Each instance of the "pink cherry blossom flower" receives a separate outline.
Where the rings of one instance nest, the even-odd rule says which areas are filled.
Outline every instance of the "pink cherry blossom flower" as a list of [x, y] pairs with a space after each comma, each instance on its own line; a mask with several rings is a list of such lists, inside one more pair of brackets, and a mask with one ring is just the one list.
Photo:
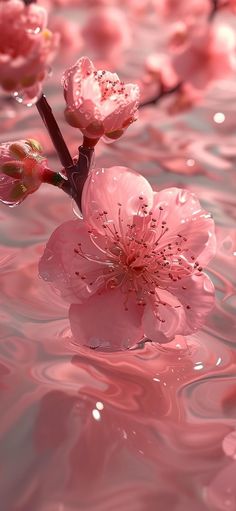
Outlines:
[[84, 219], [73, 220], [63, 224], [52, 234], [40, 263], [40, 273], [43, 278], [53, 284], [70, 304], [70, 319], [72, 331], [77, 342], [87, 346], [113, 350], [124, 349], [133, 345], [145, 337], [160, 343], [170, 342], [177, 334], [187, 335], [201, 327], [214, 302], [214, 288], [208, 276], [202, 272], [202, 267], [208, 263], [215, 251], [214, 223], [210, 215], [202, 209], [197, 198], [190, 192], [176, 188], [170, 188], [155, 193], [146, 179], [132, 170], [122, 167], [113, 167], [108, 169], [95, 169], [91, 171], [84, 188], [82, 198], [82, 208]]
[[225, 78], [236, 66], [235, 52], [236, 46], [236, 39], [235, 34], [232, 28], [228, 26], [217, 23], [209, 25], [209, 24], [199, 26], [195, 28], [186, 26], [187, 32], [184, 45], [180, 47], [177, 51], [173, 53], [172, 62], [175, 71], [181, 81], [185, 81], [189, 83], [194, 87], [198, 89], [205, 89], [213, 80]]
[[40, 154], [41, 148], [37, 141], [31, 139], [27, 140], [21, 140], [14, 142], [0, 144], [0, 201], [11, 206], [15, 206], [21, 202], [30, 194], [37, 190], [42, 182], [42, 175], [44, 170], [47, 166], [47, 160]]
[[96, 140], [105, 135], [111, 139], [115, 139], [121, 136], [125, 130], [137, 117], [137, 112], [139, 96], [139, 90], [138, 86], [130, 83], [125, 84], [119, 80], [117, 74], [106, 71], [96, 70], [92, 62], [86, 57], [82, 57], [76, 63], [63, 74], [62, 82], [67, 106], [65, 112], [66, 119], [69, 124], [80, 129], [85, 137]]
[[120, 52], [129, 46], [131, 42], [130, 26], [128, 22], [127, 18], [122, 10], [112, 7], [100, 7], [92, 11], [92, 13], [82, 31], [83, 36], [87, 45], [89, 45], [95, 52], [99, 59], [108, 59], [110, 60], [118, 57]]
[[27, 6], [20, 0], [9, 0], [5, 2], [0, 2], [0, 84], [5, 91], [13, 92], [20, 97], [24, 93], [26, 99], [35, 100], [40, 93], [42, 82], [47, 73], [48, 67], [51, 63], [55, 54], [58, 44], [58, 36], [46, 29], [47, 18], [47, 14], [44, 8], [33, 3]]

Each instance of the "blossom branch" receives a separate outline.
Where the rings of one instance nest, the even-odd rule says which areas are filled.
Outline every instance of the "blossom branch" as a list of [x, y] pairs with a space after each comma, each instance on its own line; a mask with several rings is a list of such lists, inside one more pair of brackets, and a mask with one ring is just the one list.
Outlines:
[[208, 19], [210, 23], [213, 19], [218, 10], [219, 5], [217, 4], [219, 4], [218, 0], [211, 0], [212, 4], [212, 8]]
[[180, 91], [181, 87], [184, 84], [181, 82], [169, 89], [165, 89], [164, 85], [162, 83], [160, 86], [160, 91], [158, 95], [151, 99], [140, 103], [140, 108], [142, 108], [150, 105], [154, 105], [158, 103], [162, 98], [168, 95], [174, 94], [176, 92]]
[[83, 188], [89, 172], [92, 162], [94, 154], [94, 148], [86, 147], [83, 143], [83, 145], [79, 147], [79, 158], [77, 162], [70, 167], [67, 168], [67, 174], [68, 180], [70, 184], [70, 194], [73, 198], [81, 210], [81, 201]]
[[43, 93], [37, 102], [36, 106], [41, 117], [47, 129], [53, 144], [60, 160], [62, 164], [65, 169], [73, 165], [73, 161], [58, 125], [56, 121], [51, 108], [47, 101], [47, 99]]
[[45, 183], [61, 188], [64, 192], [71, 196], [71, 188], [69, 183], [67, 179], [66, 179], [59, 173], [57, 173], [53, 171], [48, 168], [45, 168], [43, 172], [42, 178], [42, 182]]

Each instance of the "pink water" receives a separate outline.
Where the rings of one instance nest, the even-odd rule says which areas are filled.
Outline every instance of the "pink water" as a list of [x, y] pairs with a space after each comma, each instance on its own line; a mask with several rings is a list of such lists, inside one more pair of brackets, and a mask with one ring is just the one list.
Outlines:
[[[1, 511], [181, 511], [235, 511], [236, 507], [236, 318], [236, 236], [235, 161], [236, 95], [234, 82], [222, 82], [207, 98], [201, 106], [186, 114], [173, 118], [167, 116], [163, 107], [143, 109], [139, 120], [118, 143], [98, 148], [97, 162], [104, 165], [125, 164], [141, 172], [157, 187], [184, 186], [198, 193], [203, 204], [213, 215], [217, 225], [218, 247], [216, 256], [208, 270], [217, 287], [217, 305], [201, 332], [186, 339], [179, 337], [168, 346], [162, 347], [148, 343], [125, 353], [106, 354], [79, 348], [74, 344], [71, 336], [66, 306], [47, 284], [38, 278], [37, 263], [49, 236], [56, 226], [73, 216], [73, 205], [67, 197], [46, 185], [17, 209], [11, 209], [1, 206], [1, 254], [0, 411], [0, 475]], [[51, 145], [34, 108], [30, 109], [1, 98], [1, 140], [29, 137], [39, 139], [43, 144], [55, 170], [59, 167]], [[80, 140], [76, 131], [66, 126], [63, 120], [63, 100], [61, 92], [56, 86], [59, 70], [47, 85], [48, 94], [71, 150], [75, 152]], [[124, 75], [135, 74], [140, 56], [132, 55], [123, 67]], [[213, 120], [216, 112], [224, 112], [225, 120], [219, 125]], [[145, 39], [147, 27], [143, 26], [137, 37]]]

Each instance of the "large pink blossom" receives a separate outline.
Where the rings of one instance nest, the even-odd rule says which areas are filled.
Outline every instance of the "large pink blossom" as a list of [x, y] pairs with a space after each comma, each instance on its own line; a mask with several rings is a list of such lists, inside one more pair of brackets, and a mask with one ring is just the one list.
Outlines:
[[172, 63], [175, 71], [179, 77], [180, 81], [185, 81], [192, 84], [196, 89], [203, 89], [209, 85], [212, 81], [219, 79], [223, 79], [231, 72], [235, 69], [236, 65], [235, 53], [236, 45], [236, 39], [235, 34], [232, 28], [221, 23], [211, 24], [206, 24], [193, 28], [186, 26], [186, 33], [182, 44], [173, 54], [172, 59]]
[[27, 97], [32, 100], [38, 96], [41, 90], [42, 81], [47, 74], [48, 68], [52, 61], [58, 45], [58, 36], [52, 33], [46, 28], [47, 18], [47, 14], [44, 8], [33, 3], [26, 7], [22, 0], [9, 0], [4, 2], [0, 2], [0, 84], [5, 91], [23, 93]]
[[41, 154], [41, 148], [37, 141], [29, 139], [30, 140], [21, 140], [14, 142], [0, 144], [0, 201], [12, 206], [16, 205], [23, 201], [30, 193], [32, 193], [38, 189], [42, 182], [42, 174], [47, 165], [47, 161]]
[[176, 188], [170, 188], [155, 193], [146, 179], [130, 169], [121, 167], [113, 167], [108, 169], [93, 170], [86, 181], [82, 198], [82, 208], [84, 219], [73, 220], [63, 224], [52, 234], [40, 263], [40, 273], [43, 278], [53, 284], [70, 304], [70, 318], [72, 331], [78, 343], [89, 346], [98, 346], [109, 349], [124, 349], [133, 345], [144, 337], [162, 343], [170, 341], [178, 334], [189, 334], [201, 327], [214, 302], [214, 288], [208, 276], [202, 272], [202, 267], [207, 264], [214, 254], [215, 246], [214, 223], [210, 215], [202, 209], [196, 197], [190, 192]]
[[130, 83], [125, 84], [119, 80], [117, 74], [108, 71], [96, 70], [92, 62], [86, 57], [81, 57], [72, 68], [67, 69], [63, 76], [62, 81], [67, 106], [65, 112], [65, 117], [69, 124], [80, 129], [85, 137], [92, 139], [98, 139], [104, 135], [112, 139], [120, 137], [128, 126], [137, 118], [137, 112], [139, 96], [139, 90], [138, 86]]

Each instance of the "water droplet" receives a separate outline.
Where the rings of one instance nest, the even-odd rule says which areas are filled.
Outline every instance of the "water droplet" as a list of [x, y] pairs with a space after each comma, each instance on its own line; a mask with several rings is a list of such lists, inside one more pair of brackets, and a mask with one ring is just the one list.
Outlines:
[[31, 27], [26, 29], [26, 30], [29, 34], [33, 34], [36, 35], [38, 34], [42, 31], [42, 27], [41, 26], [37, 26], [35, 27]]
[[101, 419], [101, 415], [99, 411], [100, 410], [94, 409], [92, 411], [92, 415], [95, 420], [98, 421]]
[[228, 435], [227, 434], [223, 440], [222, 445], [223, 450], [226, 455], [227, 456], [231, 457], [234, 460], [236, 460], [236, 431], [232, 431]]
[[194, 368], [194, 370], [198, 371], [203, 369], [204, 367], [202, 363], [203, 362], [196, 362], [193, 368]]
[[14, 99], [19, 103], [22, 103], [23, 102], [23, 98], [22, 93], [18, 92], [19, 91], [14, 91], [12, 95], [13, 95]]
[[25, 105], [28, 107], [32, 107], [37, 101], [39, 96], [29, 97], [29, 95], [23, 90], [19, 91], [14, 91], [12, 95], [17, 102], [21, 104]]
[[48, 66], [47, 71], [47, 76], [50, 78], [52, 76], [53, 72], [52, 67]]
[[46, 27], [47, 21], [47, 14], [46, 10], [42, 7], [38, 5], [36, 6], [31, 4], [29, 7], [29, 16], [27, 20], [27, 25], [26, 31], [28, 34], [37, 35]]
[[177, 203], [182, 204], [186, 203], [189, 197], [189, 193], [187, 191], [183, 190], [182, 191], [181, 190], [176, 198]]
[[96, 408], [100, 411], [104, 409], [104, 406], [102, 402], [98, 401], [97, 403], [96, 401]]
[[213, 118], [214, 122], [218, 124], [222, 124], [225, 120], [225, 116], [224, 113], [220, 112], [218, 112], [214, 114]]
[[78, 208], [77, 204], [74, 202], [73, 209], [73, 213], [78, 217], [76, 218], [83, 219], [82, 213], [81, 212]]
[[188, 158], [186, 162], [187, 166], [192, 167], [195, 165], [195, 160], [191, 158], [189, 160]]

